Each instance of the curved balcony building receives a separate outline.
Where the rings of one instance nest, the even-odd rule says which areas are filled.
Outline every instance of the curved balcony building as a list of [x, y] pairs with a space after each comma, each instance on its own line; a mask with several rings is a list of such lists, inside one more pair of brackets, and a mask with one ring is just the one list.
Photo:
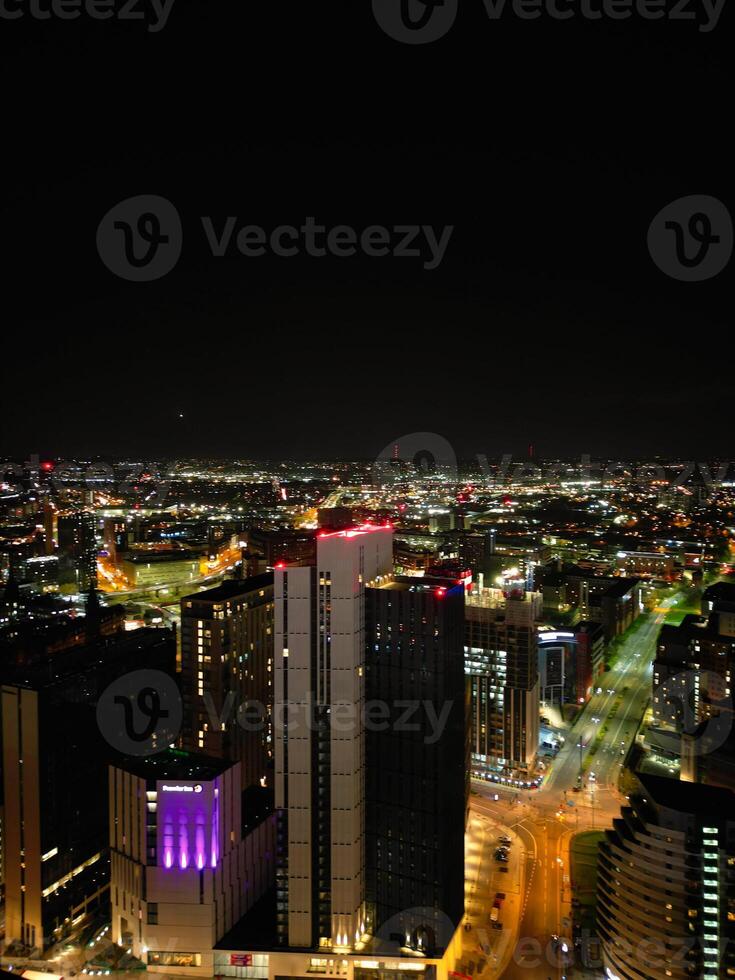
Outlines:
[[688, 980], [695, 977], [710, 980], [735, 975], [735, 959], [731, 951], [735, 934], [735, 795], [726, 790], [641, 774], [638, 789], [599, 847], [597, 924], [603, 947], [607, 980]]

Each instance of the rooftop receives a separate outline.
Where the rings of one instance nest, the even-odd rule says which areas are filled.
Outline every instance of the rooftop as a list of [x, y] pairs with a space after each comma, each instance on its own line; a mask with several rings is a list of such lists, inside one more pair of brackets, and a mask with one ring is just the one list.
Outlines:
[[732, 582], [720, 581], [706, 588], [702, 597], [704, 601], [713, 601], [717, 600], [729, 603], [735, 603], [735, 583]]
[[446, 593], [453, 590], [465, 589], [463, 583], [453, 578], [439, 577], [397, 576], [371, 587], [384, 590], [422, 592]]
[[274, 581], [273, 573], [265, 573], [244, 579], [226, 580], [219, 585], [211, 589], [191, 594], [183, 597], [181, 602], [220, 602], [230, 600], [238, 596], [263, 589], [273, 585]]
[[366, 534], [373, 533], [380, 531], [393, 531], [392, 524], [376, 525], [367, 523], [352, 528], [328, 532], [321, 532], [317, 535], [319, 539], [332, 538], [351, 538]]
[[639, 773], [637, 777], [645, 793], [658, 805], [679, 812], [699, 815], [716, 820], [718, 816], [735, 820], [735, 794], [728, 790], [703, 784], [684, 782], [671, 778]]
[[232, 767], [233, 763], [230, 761], [170, 748], [161, 753], [145, 757], [128, 757], [116, 763], [116, 767], [146, 779], [198, 780], [205, 782], [210, 781]]

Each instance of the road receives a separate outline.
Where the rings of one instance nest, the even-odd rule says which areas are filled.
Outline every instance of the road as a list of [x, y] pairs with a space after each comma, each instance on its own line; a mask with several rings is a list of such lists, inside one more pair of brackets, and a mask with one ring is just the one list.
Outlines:
[[[666, 612], [648, 615], [622, 643], [614, 668], [598, 681], [603, 693], [593, 696], [570, 732], [540, 790], [519, 794], [482, 781], [473, 780], [472, 812], [500, 827], [508, 827], [523, 849], [520, 913], [519, 920], [506, 919], [512, 953], [507, 962], [494, 969], [490, 962], [483, 977], [501, 977], [511, 980], [559, 980], [569, 972], [570, 962], [559, 950], [565, 941], [571, 951], [571, 909], [570, 842], [576, 833], [610, 826], [624, 801], [618, 790], [618, 778], [650, 698], [652, 662], [656, 640]], [[576, 792], [581, 766], [585, 770]], [[552, 936], [559, 936], [559, 943], [552, 942]]]

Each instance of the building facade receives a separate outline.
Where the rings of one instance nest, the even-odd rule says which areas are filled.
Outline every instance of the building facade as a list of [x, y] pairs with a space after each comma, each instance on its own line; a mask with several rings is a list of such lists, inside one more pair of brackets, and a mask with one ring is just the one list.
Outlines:
[[[269, 977], [332, 974], [356, 980], [446, 978], [461, 955], [463, 849], [458, 846], [464, 832], [466, 791], [463, 680], [461, 676], [460, 592], [437, 583], [443, 598], [431, 586], [428, 595], [416, 580], [393, 580], [393, 535], [390, 526], [367, 525], [318, 535], [315, 562], [275, 568], [275, 668], [277, 853], [275, 948], [244, 940], [234, 947], [222, 941], [215, 965], [218, 972], [233, 976], [239, 956], [252, 958], [252, 976]], [[388, 747], [391, 711], [400, 692], [418, 701], [423, 714], [421, 746], [407, 731]], [[422, 779], [438, 784], [440, 766], [446, 766], [442, 775], [453, 788], [451, 800], [427, 799], [434, 794], [420, 788]], [[371, 772], [379, 753], [382, 767], [389, 749], [398, 755], [382, 775]], [[440, 730], [434, 715], [441, 713], [443, 697], [453, 702]], [[406, 900], [427, 903], [394, 911]], [[428, 851], [447, 845], [447, 858]], [[443, 743], [423, 745], [434, 733]], [[418, 835], [421, 830], [430, 836], [431, 849]], [[457, 864], [450, 870], [445, 862], [451, 853]], [[438, 604], [448, 595], [446, 612]], [[388, 841], [392, 827], [397, 840]]]
[[464, 587], [462, 582], [408, 578], [366, 590], [367, 677], [366, 692], [366, 806], [368, 920], [376, 932], [401, 933], [414, 945], [433, 953], [445, 950], [464, 914], [464, 834], [469, 802], [469, 707], [464, 666]]
[[496, 589], [476, 591], [466, 596], [465, 667], [471, 685], [472, 763], [474, 769], [483, 774], [524, 774], [527, 778], [533, 770], [538, 752], [540, 691], [538, 669], [537, 631], [542, 607], [541, 594], [525, 592], [523, 581], [506, 580], [503, 591]]
[[107, 826], [107, 766], [114, 751], [100, 733], [96, 717], [97, 700], [111, 682], [135, 669], [161, 670], [173, 676], [175, 669], [175, 642], [172, 632], [163, 629], [139, 630], [57, 652], [51, 661], [15, 668], [2, 685], [5, 876], [5, 940], [39, 952], [67, 934], [86, 915], [109, 906], [109, 860]]
[[254, 577], [226, 582], [216, 588], [186, 596], [181, 601], [182, 692], [184, 705], [183, 747], [188, 750], [241, 763], [243, 786], [272, 784], [273, 758], [273, 685], [274, 604], [273, 573]]
[[[365, 744], [363, 722], [365, 694], [365, 585], [392, 573], [392, 529], [367, 527], [318, 535], [316, 565], [276, 568], [275, 700], [282, 714], [276, 729], [276, 799], [282, 843], [277, 874], [279, 940], [284, 946], [315, 947], [350, 951], [368, 931], [365, 872]], [[339, 714], [344, 718], [344, 726], [331, 723]]]
[[720, 718], [722, 727], [730, 730], [733, 712], [732, 693], [733, 666], [735, 662], [735, 632], [730, 621], [730, 613], [711, 612], [707, 618], [690, 614], [684, 617], [679, 626], [664, 625], [659, 634], [656, 654], [653, 665], [653, 684], [652, 701], [654, 725], [677, 732], [692, 731], [698, 724]]

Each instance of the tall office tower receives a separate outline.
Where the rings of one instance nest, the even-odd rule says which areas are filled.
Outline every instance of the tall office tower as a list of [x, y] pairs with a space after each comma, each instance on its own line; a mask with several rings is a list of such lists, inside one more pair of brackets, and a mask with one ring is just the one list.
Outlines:
[[392, 573], [392, 528], [368, 526], [318, 535], [315, 564], [280, 568], [275, 571], [276, 623], [275, 627], [276, 795], [280, 841], [277, 871], [278, 941], [285, 946], [349, 952], [368, 930], [365, 870], [365, 741], [363, 723], [365, 688], [365, 586]]
[[42, 507], [44, 545], [44, 552], [47, 556], [53, 554], [57, 545], [57, 515], [55, 507], [49, 500], [44, 500]]
[[368, 924], [371, 932], [386, 937], [399, 932], [407, 946], [442, 955], [464, 915], [464, 833], [469, 801], [469, 760], [468, 686], [464, 672], [464, 585], [454, 580], [413, 578], [389, 580], [384, 586], [366, 589], [366, 807]]
[[181, 600], [182, 668], [182, 690], [184, 706], [183, 747], [188, 750], [241, 763], [243, 786], [272, 784], [273, 752], [272, 730], [273, 622], [274, 609], [273, 572], [241, 580], [227, 581], [215, 588], [186, 596]]
[[466, 670], [471, 679], [472, 763], [474, 768], [490, 774], [530, 773], [537, 757], [539, 729], [539, 687], [537, 641], [537, 625], [542, 609], [541, 594], [526, 592], [522, 580], [508, 578], [502, 589], [479, 590], [467, 595], [465, 642]]
[[109, 884], [107, 801], [107, 767], [113, 752], [100, 733], [95, 710], [100, 696], [111, 682], [136, 669], [160, 670], [175, 675], [175, 640], [170, 630], [143, 628], [58, 652], [32, 666], [6, 667], [3, 673], [2, 700], [3, 771], [5, 814], [5, 939], [38, 951], [63, 937], [84, 915], [107, 905]]
[[133, 954], [145, 962], [148, 972], [213, 977], [213, 946], [237, 922], [272, 885], [275, 854], [275, 821], [271, 811], [255, 821], [247, 814], [249, 793], [241, 794], [240, 765], [176, 750], [170, 750], [142, 759], [124, 759], [109, 770], [112, 932], [113, 940], [132, 949]]
[[623, 980], [688, 980], [693, 977], [709, 980], [735, 975], [735, 795], [726, 790], [648, 775], [638, 775], [638, 788], [599, 846], [596, 926], [602, 942], [606, 976]]
[[58, 517], [58, 538], [59, 548], [71, 561], [73, 566], [77, 591], [84, 594], [97, 585], [97, 552], [95, 519], [93, 511], [85, 509], [68, 516]]

